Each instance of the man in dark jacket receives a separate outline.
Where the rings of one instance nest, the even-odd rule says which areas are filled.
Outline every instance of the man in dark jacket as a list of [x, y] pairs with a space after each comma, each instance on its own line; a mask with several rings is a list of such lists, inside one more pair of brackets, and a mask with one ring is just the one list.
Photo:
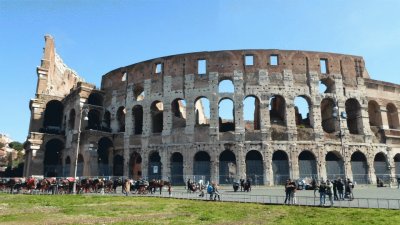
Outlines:
[[340, 178], [339, 178], [336, 183], [337, 189], [339, 194], [338, 198], [339, 196], [339, 200], [344, 200], [344, 196], [343, 194], [344, 188], [344, 184], [342, 179]]

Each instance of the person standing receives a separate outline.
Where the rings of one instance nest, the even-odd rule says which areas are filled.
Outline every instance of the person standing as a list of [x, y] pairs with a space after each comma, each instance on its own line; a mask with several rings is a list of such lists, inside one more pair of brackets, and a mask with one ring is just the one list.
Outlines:
[[290, 204], [291, 189], [290, 186], [291, 181], [292, 180], [288, 179], [285, 184], [285, 195], [286, 195], [285, 199], [284, 204]]
[[336, 184], [339, 195], [338, 198], [339, 196], [339, 200], [344, 200], [344, 184], [341, 178], [340, 178], [337, 180], [337, 184]]
[[333, 206], [333, 184], [329, 181], [331, 180], [327, 180], [326, 185], [326, 194], [328, 195], [330, 203], [330, 207]]
[[333, 184], [333, 189], [334, 199], [335, 201], [339, 199], [338, 197], [337, 190], [337, 184], [338, 180], [334, 180], [332, 184]]
[[290, 184], [290, 204], [294, 204], [293, 205], [297, 203], [296, 199], [296, 195], [297, 187], [295, 181], [291, 181]]
[[319, 185], [320, 201], [320, 206], [324, 206], [325, 205], [326, 191], [326, 185], [325, 181], [321, 181], [320, 185]]
[[127, 196], [128, 196], [130, 192], [130, 188], [131, 184], [129, 179], [126, 179], [124, 184], [125, 194]]

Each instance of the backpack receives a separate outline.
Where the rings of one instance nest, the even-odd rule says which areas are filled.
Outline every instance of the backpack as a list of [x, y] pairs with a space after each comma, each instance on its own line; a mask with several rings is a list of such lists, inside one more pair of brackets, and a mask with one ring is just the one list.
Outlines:
[[210, 194], [213, 192], [213, 187], [210, 185], [208, 185], [207, 189], [207, 193]]

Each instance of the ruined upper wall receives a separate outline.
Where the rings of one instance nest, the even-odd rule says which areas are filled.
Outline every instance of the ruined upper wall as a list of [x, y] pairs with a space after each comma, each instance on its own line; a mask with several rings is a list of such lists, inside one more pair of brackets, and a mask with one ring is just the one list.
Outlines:
[[[198, 60], [203, 59], [207, 61], [206, 74], [200, 78], [196, 77], [198, 79], [207, 81], [207, 75], [211, 72], [218, 72], [220, 79], [228, 78], [233, 78], [233, 72], [236, 70], [242, 71], [246, 74], [257, 74], [261, 70], [268, 70], [270, 75], [280, 73], [282, 75], [284, 70], [291, 70], [296, 81], [296, 76], [300, 76], [311, 72], [321, 74], [320, 60], [325, 59], [327, 63], [327, 74], [342, 74], [344, 86], [355, 87], [357, 84], [357, 77], [369, 78], [368, 72], [366, 71], [363, 57], [331, 53], [302, 51], [282, 50], [233, 50], [228, 51], [200, 52], [176, 55], [157, 58], [123, 67], [112, 71], [103, 76], [102, 81], [102, 89], [106, 91], [109, 90], [117, 90], [126, 88], [126, 81], [122, 78], [124, 73], [127, 73], [127, 80], [130, 85], [141, 84], [147, 79], [151, 79], [153, 84], [162, 83], [163, 76], [182, 77], [187, 74], [198, 74]], [[253, 55], [253, 65], [249, 66], [245, 65], [245, 55]], [[278, 56], [278, 65], [271, 65], [270, 60], [271, 55]], [[156, 64], [162, 64], [162, 73], [156, 73]], [[251, 78], [244, 76], [245, 82], [251, 83]]]
[[45, 35], [45, 46], [42, 60], [41, 61], [41, 65], [37, 68], [38, 78], [38, 83], [36, 93], [38, 95], [48, 95], [60, 97], [63, 97], [70, 93], [71, 88], [75, 87], [78, 82], [83, 80], [75, 71], [71, 69], [63, 62], [61, 58], [57, 53], [55, 48], [54, 39], [49, 35]]

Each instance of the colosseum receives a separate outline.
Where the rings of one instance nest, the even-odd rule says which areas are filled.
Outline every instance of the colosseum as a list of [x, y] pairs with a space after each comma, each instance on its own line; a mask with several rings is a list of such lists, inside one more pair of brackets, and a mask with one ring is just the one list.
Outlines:
[[398, 110], [400, 106], [400, 85], [371, 79], [366, 69], [364, 59], [359, 56], [320, 52], [284, 50], [236, 50], [188, 53], [157, 58], [115, 69], [103, 75], [100, 88], [86, 82], [65, 65], [55, 49], [54, 40], [51, 36], [46, 36], [43, 57], [37, 71], [38, 79], [35, 97], [30, 102], [31, 119], [26, 145], [26, 157], [24, 175], [67, 176], [121, 176], [134, 178], [167, 179], [176, 184], [183, 184], [187, 178], [210, 180], [223, 184], [248, 176], [257, 185], [277, 185], [289, 178], [301, 178], [305, 177], [326, 178], [348, 177], [359, 183], [376, 183], [378, 178], [390, 181], [400, 175], [400, 127]]

